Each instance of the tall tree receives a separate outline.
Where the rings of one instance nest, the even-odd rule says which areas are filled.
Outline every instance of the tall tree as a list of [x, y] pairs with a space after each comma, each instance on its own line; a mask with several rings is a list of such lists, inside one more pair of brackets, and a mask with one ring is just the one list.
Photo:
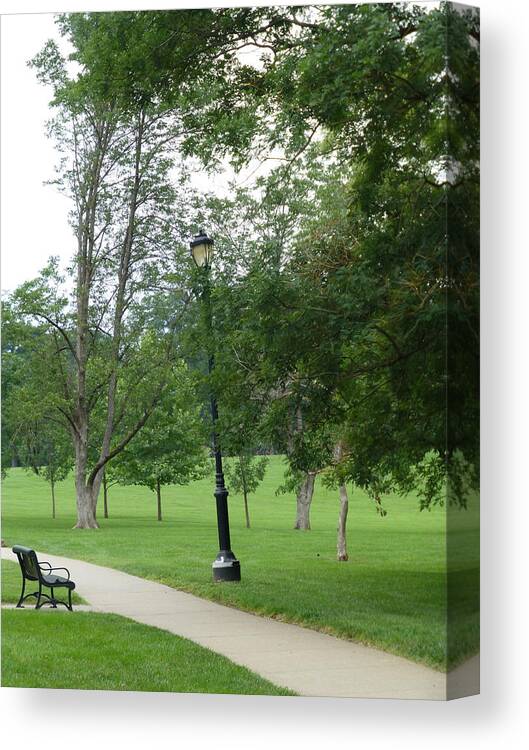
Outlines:
[[[56, 182], [72, 200], [71, 223], [78, 246], [68, 273], [75, 286], [72, 300], [55, 265], [49, 266], [40, 278], [23, 285], [12, 298], [22, 319], [40, 321], [55, 343], [57, 416], [70, 433], [74, 446], [78, 528], [97, 528], [96, 506], [105, 465], [122, 451], [145, 424], [164, 391], [175, 354], [175, 328], [185, 303], [185, 294], [174, 281], [178, 262], [174, 255], [189, 231], [184, 222], [174, 220], [174, 213], [185, 215], [178, 203], [188, 198], [183, 189], [180, 193], [172, 187], [169, 173], [173, 165], [170, 152], [183, 132], [178, 120], [143, 102], [125, 112], [110, 101], [98, 101], [89, 86], [68, 78], [65, 64], [56, 45], [50, 42], [33, 62], [41, 80], [53, 87], [57, 114], [49, 128], [61, 156]], [[164, 306], [166, 317], [163, 327], [152, 316], [153, 300], [172, 296], [173, 306]], [[91, 459], [91, 446], [97, 443], [97, 455]], [[95, 440], [94, 429], [96, 424], [102, 429]]]

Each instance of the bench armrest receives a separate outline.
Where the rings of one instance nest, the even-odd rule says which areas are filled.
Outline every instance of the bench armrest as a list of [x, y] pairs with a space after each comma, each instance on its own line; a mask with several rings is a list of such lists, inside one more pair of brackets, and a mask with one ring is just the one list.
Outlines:
[[53, 567], [52, 566], [51, 571], [59, 571], [57, 570], [64, 571], [67, 575], [67, 579], [70, 580], [70, 574], [69, 570], [63, 567]]
[[70, 580], [70, 574], [69, 570], [63, 567], [52, 567], [50, 563], [48, 562], [39, 563], [39, 567], [43, 565], [47, 565], [48, 567], [46, 571], [48, 573], [61, 570], [65, 572], [67, 575], [67, 579]]

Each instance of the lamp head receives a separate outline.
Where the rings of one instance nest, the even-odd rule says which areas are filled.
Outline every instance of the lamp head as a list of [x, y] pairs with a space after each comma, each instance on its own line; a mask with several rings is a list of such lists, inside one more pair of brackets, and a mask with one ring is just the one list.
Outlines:
[[195, 264], [198, 268], [209, 268], [213, 252], [214, 241], [201, 229], [199, 232], [190, 243], [190, 249], [193, 260]]

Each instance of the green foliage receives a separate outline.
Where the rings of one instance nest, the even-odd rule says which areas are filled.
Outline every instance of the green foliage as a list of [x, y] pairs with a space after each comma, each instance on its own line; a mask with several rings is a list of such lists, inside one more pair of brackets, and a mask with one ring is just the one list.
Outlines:
[[[303, 410], [303, 431], [294, 436], [308, 464], [312, 446], [327, 424], [338, 426], [347, 446], [348, 479], [367, 489], [372, 484], [408, 493], [416, 485], [421, 491], [421, 508], [443, 501], [448, 480], [453, 501], [464, 503], [464, 485], [476, 484], [479, 464], [478, 411], [478, 95], [479, 60], [476, 15], [444, 5], [437, 9], [376, 5], [308, 9], [308, 22], [293, 47], [288, 34], [275, 48], [274, 64], [263, 72], [269, 83], [266, 94], [254, 102], [267, 142], [297, 156], [296, 168], [307, 173], [328, 148], [326, 179], [312, 184], [314, 209], [302, 212], [281, 261], [281, 274], [265, 255], [235, 284], [227, 282], [221, 293], [233, 305], [225, 315], [228, 339], [237, 356], [230, 369], [228, 349], [222, 371], [240, 370], [235, 393], [244, 381], [249, 401], [262, 397], [261, 424], [269, 429], [275, 445], [288, 451], [289, 426], [297, 409]], [[332, 446], [324, 441], [312, 469], [324, 464]], [[446, 61], [446, 40], [448, 32], [458, 40]], [[271, 103], [276, 114], [272, 124], [267, 116]], [[290, 206], [288, 191], [284, 188], [285, 204]], [[292, 8], [277, 12], [291, 17]]]
[[[3, 339], [2, 357], [4, 369], [2, 423], [3, 461], [11, 460], [40, 476], [51, 485], [53, 508], [55, 514], [54, 484], [66, 478], [72, 467], [74, 461], [71, 437], [60, 422], [58, 408], [62, 402], [53, 391], [42, 387], [44, 383], [51, 381], [57, 373], [57, 360], [52, 356], [56, 346], [52, 336], [47, 335], [42, 327], [31, 326], [17, 315], [15, 300], [8, 298], [4, 304]], [[54, 275], [56, 268], [52, 260], [43, 274]], [[51, 314], [52, 303], [48, 299], [48, 308]], [[46, 291], [44, 282], [40, 291]]]
[[71, 440], [62, 428], [46, 420], [39, 422], [34, 421], [29, 424], [21, 425], [21, 430], [25, 431], [25, 446], [27, 450], [26, 455], [22, 450], [19, 454], [31, 470], [53, 486], [57, 482], [66, 478], [71, 471], [74, 461]]
[[174, 367], [167, 387], [144, 427], [132, 440], [124, 451], [110, 463], [112, 478], [125, 485], [136, 484], [143, 485], [154, 491], [157, 487], [169, 484], [185, 484], [203, 475], [207, 464], [207, 453], [205, 448], [206, 432], [194, 392], [194, 381], [184, 364], [180, 363]]
[[[60, 276], [56, 263], [51, 263], [38, 278], [19, 287], [11, 299], [21, 321], [41, 327], [41, 341], [52, 341], [45, 362], [54, 377], [41, 377], [35, 392], [42, 391], [48, 410], [45, 418], [57, 420], [70, 433], [75, 451], [75, 464], [80, 528], [96, 528], [95, 510], [104, 466], [124, 449], [143, 426], [165, 390], [176, 355], [176, 333], [188, 295], [182, 284], [182, 238], [189, 235], [189, 226], [183, 218], [189, 213], [190, 194], [185, 166], [176, 164], [173, 148], [182, 136], [182, 118], [145, 99], [125, 108], [122, 102], [102, 100], [100, 86], [74, 74], [61, 56], [57, 45], [50, 41], [31, 63], [41, 81], [52, 88], [55, 110], [48, 127], [59, 156], [55, 184], [71, 201], [70, 221], [76, 249], [64, 279]], [[85, 16], [77, 17], [78, 43], [82, 43]]]
[[256, 491], [265, 474], [268, 461], [267, 456], [257, 456], [250, 454], [241, 454], [236, 457], [226, 462], [225, 468], [228, 480], [228, 487], [233, 493], [240, 494], [251, 494]]
[[[476, 487], [479, 470], [478, 410], [479, 18], [476, 11], [441, 3], [438, 7], [386, 4], [75, 14], [61, 16], [60, 27], [73, 46], [79, 76], [67, 82], [56, 48], [48, 46], [36, 62], [41, 75], [54, 85], [56, 100], [83, 122], [86, 106], [118, 135], [124, 123], [143, 116], [153, 126], [153, 145], [162, 131], [182, 156], [198, 157], [212, 171], [227, 157], [238, 167], [259, 158], [275, 165], [249, 187], [233, 189], [230, 199], [182, 194], [182, 206], [207, 224], [216, 239], [216, 267], [211, 276], [211, 338], [197, 299], [181, 306], [179, 341], [189, 365], [202, 371], [204, 352], [215, 356], [215, 373], [200, 380], [201, 395], [213, 389], [219, 401], [221, 445], [234, 454], [249, 445], [273, 446], [289, 456], [291, 474], [327, 469], [371, 493], [378, 508], [381, 493], [418, 491], [421, 509], [449, 499], [462, 505], [469, 486]], [[145, 183], [147, 207], [161, 198], [163, 221], [149, 224], [149, 242], [142, 247], [134, 298], [143, 300], [162, 281], [147, 246], [164, 247], [172, 237], [164, 229], [177, 194], [166, 181], [173, 156], [163, 149], [163, 158], [149, 168]], [[200, 274], [189, 272], [180, 256], [163, 279], [184, 297], [190, 285], [201, 296]], [[115, 216], [122, 231], [124, 194], [103, 193], [98, 227]], [[142, 322], [122, 342], [141, 340], [149, 314], [144, 303], [130, 319]], [[346, 448], [339, 468], [332, 456], [338, 438]], [[71, 135], [59, 121], [56, 130], [71, 151]], [[171, 301], [160, 291], [158, 309], [167, 312]], [[103, 343], [99, 362], [103, 375], [108, 357]]]

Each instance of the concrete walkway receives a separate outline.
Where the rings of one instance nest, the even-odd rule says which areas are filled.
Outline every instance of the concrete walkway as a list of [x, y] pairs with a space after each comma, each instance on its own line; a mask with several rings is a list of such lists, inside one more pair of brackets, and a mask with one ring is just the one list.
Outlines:
[[[166, 586], [112, 569], [81, 561], [38, 552], [38, 557], [54, 565], [69, 567], [79, 593], [91, 606], [92, 611], [115, 613], [187, 638], [228, 658], [235, 663], [247, 667], [277, 685], [288, 688], [303, 696], [406, 698], [441, 700], [479, 692], [479, 657], [475, 657], [454, 671], [448, 676], [400, 657], [294, 625], [255, 615], [211, 602]], [[9, 548], [1, 548], [2, 558], [16, 561], [16, 557]]]

